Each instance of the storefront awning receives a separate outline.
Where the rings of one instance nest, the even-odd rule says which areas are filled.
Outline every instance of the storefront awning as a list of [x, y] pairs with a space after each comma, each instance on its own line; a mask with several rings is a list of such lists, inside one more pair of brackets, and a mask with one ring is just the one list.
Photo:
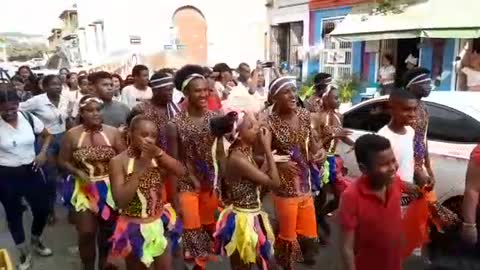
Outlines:
[[480, 37], [480, 20], [477, 19], [477, 14], [480, 7], [480, 0], [455, 0], [454, 2], [442, 0], [424, 0], [420, 2], [416, 1], [406, 1], [402, 4], [398, 5], [399, 9], [397, 12], [379, 13], [373, 12], [377, 5], [373, 3], [356, 6], [334, 30], [329, 36], [346, 41], [357, 41], [412, 38], [422, 37], [429, 38], [476, 38]]

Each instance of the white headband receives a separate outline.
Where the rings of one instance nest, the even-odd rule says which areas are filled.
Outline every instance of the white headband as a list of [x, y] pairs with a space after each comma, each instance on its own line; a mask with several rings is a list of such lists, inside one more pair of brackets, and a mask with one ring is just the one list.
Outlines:
[[410, 87], [412, 85], [426, 82], [430, 82], [431, 80], [432, 79], [428, 76], [429, 75], [424, 73], [417, 76], [410, 80], [408, 84], [407, 83], [406, 88]]
[[[297, 78], [293, 77], [289, 77], [291, 76], [287, 77], [282, 77], [278, 79], [270, 86], [269, 91], [270, 96], [273, 97], [288, 86], [296, 87], [295, 79]], [[279, 84], [281, 84], [277, 87], [274, 87]]]
[[202, 75], [197, 73], [192, 73], [194, 74], [189, 75], [184, 81], [182, 84], [181, 91], [183, 92], [185, 89], [189, 84], [192, 80], [198, 78], [204, 79], [206, 78]]
[[86, 99], [81, 103], [79, 105], [80, 108], [82, 108], [89, 104], [88, 103], [92, 102], [96, 102], [100, 104], [101, 105], [103, 105], [103, 101], [99, 99], [96, 97], [91, 97]]

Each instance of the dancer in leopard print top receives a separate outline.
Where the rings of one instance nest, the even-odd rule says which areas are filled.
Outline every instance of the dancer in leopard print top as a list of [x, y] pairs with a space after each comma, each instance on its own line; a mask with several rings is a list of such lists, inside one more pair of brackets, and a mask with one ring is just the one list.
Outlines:
[[[118, 153], [123, 151], [124, 147], [120, 132], [116, 128], [102, 124], [101, 110], [103, 102], [94, 96], [86, 95], [79, 102], [79, 114], [81, 118], [82, 124], [69, 130], [66, 134], [61, 147], [59, 161], [62, 166], [74, 176], [74, 187], [66, 195], [64, 199], [72, 205], [76, 213], [75, 219], [77, 223], [78, 241], [80, 255], [84, 269], [93, 270], [95, 266], [97, 244], [99, 252], [99, 270], [105, 266], [109, 248], [108, 242], [111, 232], [111, 223], [115, 218], [115, 205], [110, 191], [109, 170], [108, 162]], [[97, 230], [100, 230], [97, 243]]]
[[[125, 257], [127, 264], [127, 270], [132, 270], [152, 266], [157, 270], [172, 269], [172, 261], [170, 249], [167, 249], [168, 245], [178, 245], [181, 229], [181, 223], [177, 222], [177, 215], [169, 203], [165, 205], [161, 199], [164, 182], [164, 175], [172, 174], [178, 176], [182, 176], [185, 170], [181, 163], [168, 155], [161, 148], [156, 145], [159, 134], [154, 122], [143, 116], [135, 116], [131, 122], [129, 129], [129, 137], [131, 141], [128, 149], [110, 161], [113, 197], [119, 209], [120, 213], [112, 239], [113, 245], [111, 255]], [[172, 236], [168, 242], [166, 235]]]

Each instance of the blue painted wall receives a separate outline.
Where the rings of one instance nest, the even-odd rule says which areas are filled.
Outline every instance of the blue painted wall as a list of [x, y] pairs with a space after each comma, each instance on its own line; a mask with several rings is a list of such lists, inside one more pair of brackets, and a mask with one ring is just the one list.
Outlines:
[[[324, 19], [345, 16], [351, 11], [351, 7], [342, 7], [338, 8], [317, 10], [311, 12], [311, 24], [313, 24], [313, 33], [311, 43], [311, 45], [319, 44], [322, 38], [322, 20]], [[354, 42], [352, 50], [352, 70], [354, 74], [360, 74], [362, 65], [362, 42]], [[318, 72], [321, 68], [318, 60], [309, 60], [308, 67], [308, 74], [314, 74]]]
[[[455, 57], [455, 39], [446, 39], [445, 45], [443, 53], [443, 67], [442, 65], [443, 72], [447, 72], [450, 74], [442, 80], [440, 85], [435, 88], [435, 90], [440, 91], [447, 91], [454, 90], [451, 86], [451, 82], [455, 79], [453, 76], [454, 72], [453, 68], [454, 68], [452, 63]], [[430, 70], [432, 70], [433, 65], [432, 61], [433, 53], [433, 48], [429, 46], [421, 47], [421, 53], [420, 66], [424, 67]]]
[[445, 91], [454, 90], [451, 86], [452, 80], [456, 80], [455, 79], [453, 75], [454, 73], [454, 68], [453, 64], [452, 64], [455, 57], [455, 39], [447, 39], [446, 42], [444, 50], [443, 61], [443, 72], [448, 72], [449, 74], [447, 77], [442, 80], [441, 85], [436, 89]]

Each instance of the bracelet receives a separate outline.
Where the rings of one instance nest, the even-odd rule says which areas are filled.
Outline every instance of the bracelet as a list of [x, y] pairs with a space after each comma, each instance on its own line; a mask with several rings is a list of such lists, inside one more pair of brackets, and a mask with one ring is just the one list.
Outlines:
[[477, 224], [475, 223], [469, 223], [463, 222], [463, 226], [466, 227], [472, 228], [476, 228]]

